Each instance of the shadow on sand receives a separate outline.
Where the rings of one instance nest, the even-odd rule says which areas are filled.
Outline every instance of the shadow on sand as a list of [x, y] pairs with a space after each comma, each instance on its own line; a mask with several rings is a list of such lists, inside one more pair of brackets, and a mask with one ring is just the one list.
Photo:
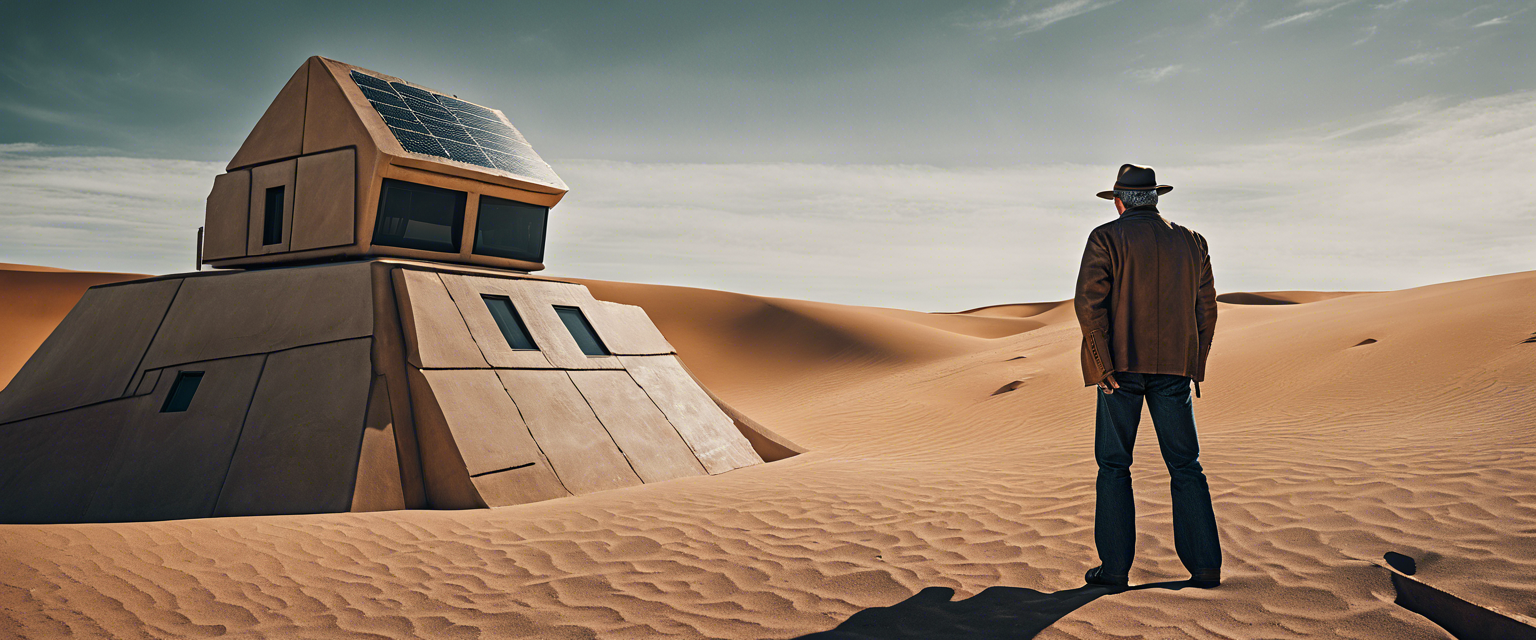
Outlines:
[[1089, 586], [1049, 593], [1018, 587], [990, 587], [968, 599], [952, 602], [954, 590], [944, 587], [930, 587], [893, 606], [867, 609], [856, 613], [834, 629], [802, 636], [800, 640], [859, 640], [919, 638], [933, 640], [956, 639], [1029, 639], [1066, 615], [1102, 596], [1135, 590], [1157, 588], [1180, 589], [1190, 585], [1185, 581], [1168, 581], [1124, 588]]

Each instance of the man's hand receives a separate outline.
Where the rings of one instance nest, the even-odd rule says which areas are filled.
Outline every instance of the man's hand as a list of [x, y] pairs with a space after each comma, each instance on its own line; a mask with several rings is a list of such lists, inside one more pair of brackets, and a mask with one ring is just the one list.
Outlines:
[[1098, 386], [1103, 393], [1108, 394], [1114, 393], [1114, 390], [1119, 388], [1119, 386], [1112, 374], [1109, 374], [1105, 380], [1099, 382]]

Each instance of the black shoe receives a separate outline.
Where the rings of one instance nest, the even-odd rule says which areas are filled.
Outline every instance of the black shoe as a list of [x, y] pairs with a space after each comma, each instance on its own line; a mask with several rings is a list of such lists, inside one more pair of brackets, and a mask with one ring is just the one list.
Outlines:
[[1126, 587], [1128, 584], [1128, 576], [1116, 576], [1104, 573], [1102, 566], [1089, 569], [1085, 575], [1085, 580], [1087, 584], [1092, 585], [1114, 587]]
[[1192, 578], [1186, 583], [1191, 587], [1207, 589], [1217, 587], [1221, 581], [1219, 568], [1212, 570], [1203, 570], [1192, 572]]

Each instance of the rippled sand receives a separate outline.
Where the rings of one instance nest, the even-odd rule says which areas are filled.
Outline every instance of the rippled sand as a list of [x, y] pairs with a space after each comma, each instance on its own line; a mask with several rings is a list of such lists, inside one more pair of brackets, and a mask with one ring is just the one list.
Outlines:
[[[1093, 392], [1080, 386], [1077, 328], [1069, 304], [1005, 305], [962, 314], [931, 314], [775, 299], [683, 288], [588, 282], [597, 298], [644, 305], [695, 374], [733, 406], [811, 451], [799, 457], [724, 474], [496, 510], [266, 517], [110, 525], [0, 526], [0, 637], [246, 636], [293, 637], [787, 638], [830, 629], [862, 609], [897, 605], [927, 587], [953, 588], [957, 600], [981, 593], [1049, 593], [1076, 588], [1092, 564], [1093, 464], [1091, 454]], [[1387, 550], [1415, 556], [1424, 581], [1477, 603], [1536, 618], [1536, 340], [1536, 271], [1398, 291], [1337, 296], [1261, 295], [1269, 304], [1223, 304], [1208, 380], [1195, 404], [1225, 552], [1225, 583], [1215, 591], [1147, 589], [1075, 601], [1039, 638], [1447, 638], [1444, 631], [1396, 605], [1380, 559]], [[1139, 554], [1133, 584], [1186, 578], [1173, 552], [1166, 475], [1148, 421], [1138, 443]]]

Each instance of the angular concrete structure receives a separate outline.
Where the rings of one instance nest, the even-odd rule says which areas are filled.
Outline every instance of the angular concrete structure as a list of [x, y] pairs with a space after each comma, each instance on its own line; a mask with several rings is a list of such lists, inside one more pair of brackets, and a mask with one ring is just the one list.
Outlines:
[[[519, 203], [548, 209], [559, 202], [568, 189], [500, 111], [483, 107], [389, 76], [316, 56], [301, 66], [266, 111], [217, 182], [208, 202], [204, 262], [217, 268], [378, 256], [442, 260], [524, 271], [542, 270], [542, 255], [501, 255], [474, 251], [483, 204], [490, 200]], [[450, 252], [403, 245], [376, 231], [386, 181], [428, 186], [467, 194]], [[280, 228], [267, 235], [268, 196], [281, 193]]]
[[285, 86], [209, 193], [204, 260], [218, 269], [91, 288], [0, 395], [0, 523], [110, 521], [423, 508], [471, 508], [510, 505], [728, 471], [784, 456], [781, 439], [719, 403], [691, 377], [641, 308], [595, 300], [583, 285], [529, 274], [542, 267], [545, 218], [566, 188], [500, 112], [324, 58], [310, 58]]

